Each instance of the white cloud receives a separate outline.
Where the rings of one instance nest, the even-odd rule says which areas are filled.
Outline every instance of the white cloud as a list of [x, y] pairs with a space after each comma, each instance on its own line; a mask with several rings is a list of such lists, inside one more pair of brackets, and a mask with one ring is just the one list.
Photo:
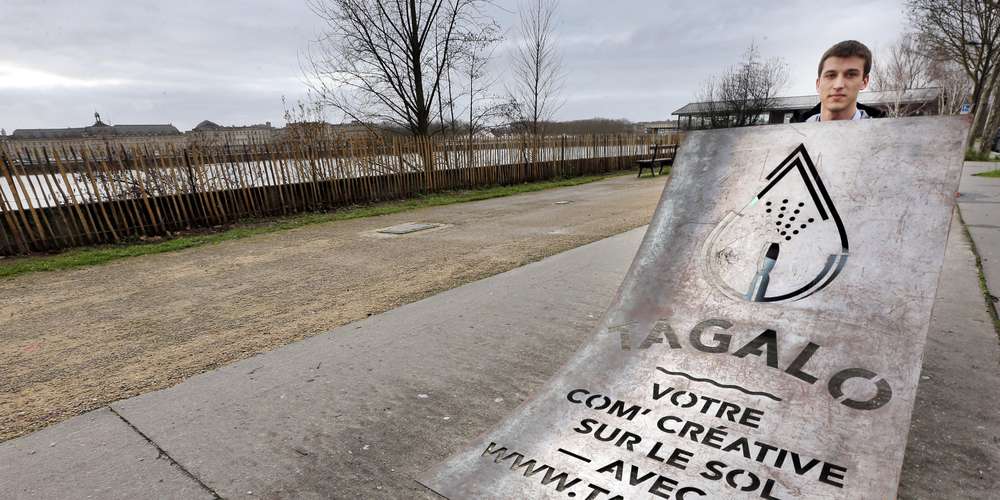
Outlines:
[[102, 78], [83, 78], [64, 75], [0, 62], [0, 89], [63, 89], [92, 88], [127, 85], [134, 82], [128, 79]]

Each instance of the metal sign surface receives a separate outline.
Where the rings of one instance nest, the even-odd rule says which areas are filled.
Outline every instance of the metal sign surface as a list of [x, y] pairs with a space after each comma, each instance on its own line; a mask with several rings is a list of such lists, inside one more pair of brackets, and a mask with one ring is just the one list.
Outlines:
[[783, 125], [690, 133], [686, 138], [647, 234], [617, 296], [591, 340], [540, 391], [503, 422], [418, 480], [446, 498], [546, 498], [607, 499], [643, 498], [882, 499], [895, 497], [931, 310], [935, 296], [960, 173], [967, 120], [956, 116]]

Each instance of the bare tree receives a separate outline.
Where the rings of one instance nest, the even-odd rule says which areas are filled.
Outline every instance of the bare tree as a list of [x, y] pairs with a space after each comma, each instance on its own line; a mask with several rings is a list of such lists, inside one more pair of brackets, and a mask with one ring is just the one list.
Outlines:
[[928, 70], [933, 85], [940, 88], [938, 107], [940, 114], [951, 115], [958, 115], [963, 105], [970, 101], [972, 90], [972, 82], [961, 66], [954, 61], [946, 59], [942, 60], [931, 60]]
[[996, 143], [996, 139], [1000, 130], [1000, 77], [993, 78], [993, 86], [990, 92], [991, 98], [989, 106], [989, 112], [984, 123], [984, 127], [979, 148], [980, 153], [985, 153], [991, 150], [992, 146]]
[[911, 20], [922, 40], [932, 50], [936, 52], [935, 57], [949, 59], [956, 62], [964, 69], [972, 84], [971, 107], [975, 116], [969, 139], [970, 147], [977, 139], [982, 138], [991, 99], [992, 90], [1000, 73], [1000, 7], [995, 0], [908, 0], [908, 6]]
[[318, 101], [310, 90], [304, 98], [297, 99], [295, 104], [290, 106], [283, 95], [282, 100], [284, 111], [283, 116], [286, 123], [284, 139], [298, 142], [318, 140], [326, 135], [326, 124], [322, 102]]
[[522, 5], [519, 32], [520, 40], [512, 61], [512, 81], [507, 90], [508, 100], [506, 113], [516, 121], [522, 123], [529, 132], [536, 135], [544, 133], [544, 122], [551, 120], [555, 113], [563, 103], [560, 95], [565, 77], [564, 69], [554, 36], [555, 24], [555, 16], [558, 6], [558, 0], [534, 0], [530, 3]]
[[310, 47], [304, 66], [307, 83], [320, 101], [354, 120], [365, 123], [386, 122], [403, 128], [414, 135], [423, 136], [431, 134], [431, 125], [440, 114], [438, 104], [447, 67], [451, 61], [459, 32], [475, 30], [471, 27], [483, 19], [478, 7], [482, 0], [306, 0], [309, 6], [327, 25], [327, 32]]
[[733, 122], [730, 110], [727, 104], [720, 101], [719, 76], [711, 76], [704, 83], [697, 95], [696, 100], [701, 107], [700, 112], [701, 116], [699, 126], [706, 126], [710, 128], [722, 128], [731, 127]]
[[502, 30], [494, 21], [476, 25], [477, 32], [464, 32], [459, 34], [452, 59], [447, 66], [443, 94], [439, 102], [442, 118], [441, 127], [455, 134], [461, 131], [471, 136], [485, 129], [499, 113], [501, 102], [500, 98], [494, 91], [497, 85], [497, 78], [489, 73], [488, 68], [498, 43], [503, 40]]
[[502, 108], [499, 97], [492, 91], [496, 85], [496, 78], [488, 74], [487, 69], [497, 43], [503, 39], [499, 27], [494, 26], [467, 37], [464, 41], [458, 60], [465, 87], [465, 103], [466, 107], [464, 117], [468, 119], [467, 126], [468, 136], [470, 140], [477, 134], [486, 129], [492, 120], [500, 114]]
[[719, 76], [710, 77], [703, 86], [699, 98], [708, 115], [710, 127], [740, 127], [760, 124], [764, 118], [764, 113], [773, 106], [778, 93], [788, 84], [788, 65], [778, 57], [763, 61], [755, 44], [751, 44], [744, 53], [742, 61], [726, 70]]
[[920, 112], [925, 106], [925, 101], [917, 104], [903, 102], [908, 90], [929, 87], [932, 79], [930, 73], [931, 59], [927, 53], [919, 44], [916, 34], [904, 33], [899, 39], [877, 57], [878, 64], [873, 67], [871, 81], [873, 90], [881, 91], [891, 99], [887, 111], [888, 117], [898, 117], [910, 115]]

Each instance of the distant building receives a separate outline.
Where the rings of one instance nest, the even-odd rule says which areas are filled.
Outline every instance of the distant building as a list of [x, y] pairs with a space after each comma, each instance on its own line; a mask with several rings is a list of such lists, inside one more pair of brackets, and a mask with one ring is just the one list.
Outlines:
[[170, 124], [134, 125], [110, 125], [103, 122], [99, 114], [95, 112], [95, 123], [89, 126], [73, 128], [35, 129], [16, 129], [5, 141], [8, 146], [15, 149], [28, 148], [57, 148], [68, 145], [81, 145], [93, 148], [100, 148], [106, 145], [157, 144], [172, 144], [178, 146], [184, 145], [184, 136], [177, 128]]
[[359, 122], [333, 124], [322, 121], [316, 122], [288, 122], [283, 130], [282, 137], [288, 140], [301, 140], [332, 139], [349, 140], [368, 139], [379, 136], [377, 132]]
[[0, 129], [0, 146], [21, 152], [25, 147], [29, 150], [41, 149], [56, 150], [70, 146], [98, 151], [111, 147], [139, 145], [150, 148], [155, 152], [165, 150], [169, 147], [182, 148], [190, 146], [212, 146], [272, 143], [283, 140], [323, 139], [338, 140], [356, 140], [376, 137], [381, 133], [357, 122], [334, 124], [323, 122], [305, 122], [289, 123], [285, 128], [276, 128], [269, 123], [240, 126], [223, 126], [205, 119], [191, 130], [183, 133], [171, 124], [131, 125], [112, 125], [104, 122], [98, 113], [94, 113], [95, 122], [90, 126], [41, 129], [17, 129], [10, 135]]
[[[939, 114], [939, 102], [941, 93], [939, 88], [921, 88], [902, 91], [873, 91], [861, 92], [858, 97], [859, 103], [878, 108], [890, 114], [901, 116], [934, 115]], [[796, 115], [803, 114], [820, 102], [817, 95], [782, 97], [775, 98], [762, 117], [761, 124], [791, 123]], [[709, 116], [725, 108], [724, 103], [704, 102], [688, 103], [671, 114], [677, 116], [680, 129], [692, 129], [707, 128], [710, 124]]]
[[205, 119], [185, 134], [191, 144], [209, 145], [263, 143], [273, 142], [279, 134], [279, 130], [273, 127], [270, 122], [245, 126], [221, 126]]
[[665, 121], [647, 122], [636, 124], [640, 126], [645, 134], [665, 135], [675, 133], [678, 128], [678, 120], [667, 120]]

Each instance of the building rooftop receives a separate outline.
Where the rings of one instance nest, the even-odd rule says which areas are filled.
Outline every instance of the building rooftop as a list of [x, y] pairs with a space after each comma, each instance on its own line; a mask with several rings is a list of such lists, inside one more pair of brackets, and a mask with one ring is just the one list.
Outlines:
[[164, 136], [181, 135], [180, 131], [171, 124], [127, 125], [109, 125], [101, 121], [99, 113], [95, 113], [95, 124], [86, 127], [43, 129], [15, 129], [9, 138], [14, 139], [76, 139], [114, 137], [154, 136]]
[[666, 121], [644, 122], [637, 123], [638, 126], [649, 129], [649, 128], [666, 129], [676, 128], [678, 124], [677, 120], [664, 120]]
[[269, 130], [273, 129], [271, 122], [266, 122], [263, 124], [255, 124], [240, 126], [221, 126], [214, 122], [207, 120], [203, 120], [190, 131], [195, 132], [224, 131], [257, 130]]
[[207, 130], [215, 130], [221, 128], [218, 124], [208, 120], [203, 120], [197, 125], [192, 129], [196, 131]]

